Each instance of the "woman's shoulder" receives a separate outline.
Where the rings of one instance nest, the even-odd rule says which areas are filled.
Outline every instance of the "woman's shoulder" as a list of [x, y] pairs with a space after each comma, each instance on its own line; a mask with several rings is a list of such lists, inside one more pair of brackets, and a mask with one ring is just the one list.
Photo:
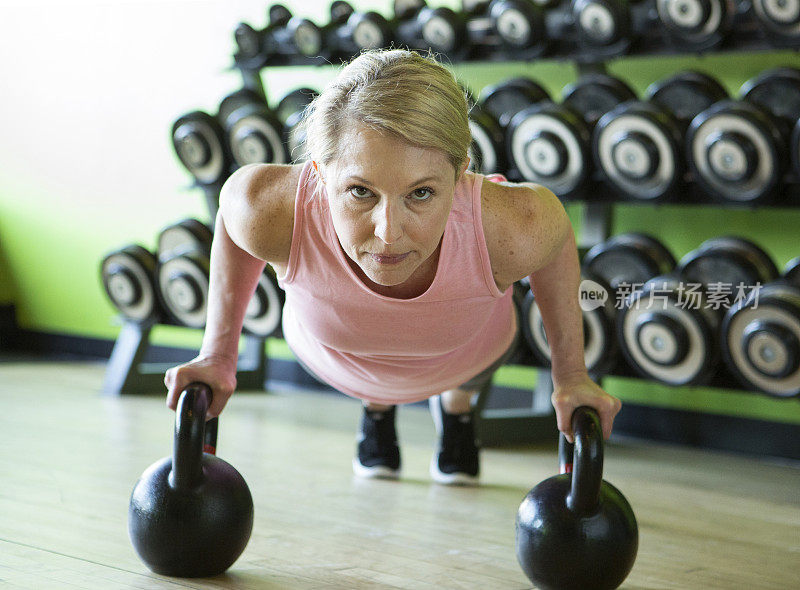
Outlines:
[[546, 187], [532, 183], [496, 182], [484, 178], [481, 189], [482, 223], [494, 275], [499, 286], [504, 287], [531, 274], [546, 264], [562, 245], [571, 226], [563, 206], [557, 197]]
[[251, 164], [242, 167], [233, 173], [225, 183], [222, 192], [221, 198], [246, 199], [249, 203], [259, 206], [277, 206], [288, 200], [293, 202], [303, 166], [301, 165], [265, 164]]
[[303, 169], [303, 165], [253, 164], [241, 168], [232, 174], [223, 186], [220, 196], [220, 211], [229, 234], [236, 244], [253, 255], [278, 265], [288, 259], [294, 220], [294, 206], [298, 185]]

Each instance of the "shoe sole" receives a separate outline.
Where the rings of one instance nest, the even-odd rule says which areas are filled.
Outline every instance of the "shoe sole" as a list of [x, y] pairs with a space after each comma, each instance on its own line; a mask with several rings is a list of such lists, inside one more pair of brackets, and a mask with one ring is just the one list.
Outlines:
[[357, 458], [353, 458], [352, 463], [353, 471], [356, 476], [369, 479], [379, 479], [398, 480], [400, 473], [400, 469], [395, 470], [385, 466], [378, 466], [368, 467], [361, 464]]
[[435, 455], [431, 461], [429, 472], [432, 478], [435, 482], [442, 485], [459, 486], [475, 486], [479, 485], [479, 476], [474, 476], [464, 473], [458, 472], [450, 474], [439, 471], [437, 458]]

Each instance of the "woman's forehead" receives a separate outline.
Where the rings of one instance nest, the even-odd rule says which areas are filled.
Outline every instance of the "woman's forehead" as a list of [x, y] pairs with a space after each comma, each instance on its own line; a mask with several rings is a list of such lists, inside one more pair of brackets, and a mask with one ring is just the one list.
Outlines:
[[340, 136], [340, 143], [336, 158], [328, 165], [335, 171], [336, 178], [345, 178], [354, 176], [368, 179], [372, 176], [395, 175], [445, 179], [452, 176], [452, 166], [446, 154], [441, 150], [417, 146], [392, 133], [379, 131], [363, 125], [346, 131]]

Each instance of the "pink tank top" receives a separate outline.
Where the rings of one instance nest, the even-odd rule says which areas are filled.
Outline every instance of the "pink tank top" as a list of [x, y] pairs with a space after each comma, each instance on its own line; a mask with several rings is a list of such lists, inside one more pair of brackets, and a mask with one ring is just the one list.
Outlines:
[[278, 279], [287, 296], [283, 310], [283, 330], [285, 339], [298, 358], [321, 379], [343, 393], [375, 403], [391, 404], [415, 402], [459, 386], [492, 364], [511, 345], [517, 327], [510, 288], [501, 293], [494, 281], [481, 221], [481, 191], [483, 176], [469, 173], [456, 186], [452, 210], [446, 224], [435, 278], [426, 292], [412, 299], [396, 299], [375, 293], [362, 282], [349, 265], [334, 230], [324, 188], [315, 196], [315, 178], [307, 162], [301, 173], [296, 196], [294, 225], [289, 261], [285, 275]]

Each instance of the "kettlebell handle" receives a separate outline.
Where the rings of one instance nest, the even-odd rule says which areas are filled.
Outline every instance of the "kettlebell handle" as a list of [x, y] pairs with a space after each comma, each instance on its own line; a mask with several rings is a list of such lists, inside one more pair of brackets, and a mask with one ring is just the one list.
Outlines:
[[582, 406], [574, 411], [571, 420], [575, 444], [569, 443], [564, 435], [560, 434], [559, 445], [559, 457], [560, 473], [572, 473], [571, 489], [566, 501], [569, 508], [578, 514], [585, 514], [593, 511], [598, 505], [603, 473], [603, 443], [598, 413], [592, 407]]
[[187, 386], [180, 395], [176, 411], [172, 469], [169, 479], [170, 486], [177, 489], [190, 489], [196, 487], [202, 478], [202, 457], [203, 451], [215, 454], [218, 428], [218, 417], [206, 422], [206, 415], [213, 398], [211, 388], [204, 383], [196, 382]]

